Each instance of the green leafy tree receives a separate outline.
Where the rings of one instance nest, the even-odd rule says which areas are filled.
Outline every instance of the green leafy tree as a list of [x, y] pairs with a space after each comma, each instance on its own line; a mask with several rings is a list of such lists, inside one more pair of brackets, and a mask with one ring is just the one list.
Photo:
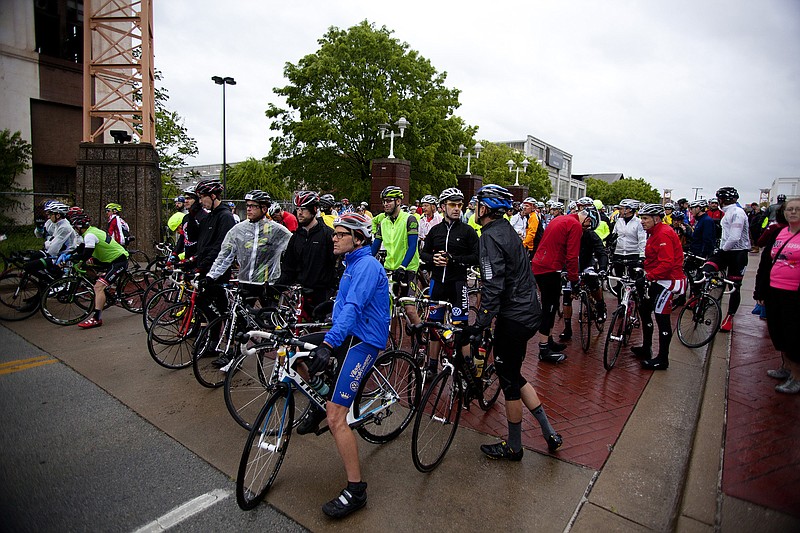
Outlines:
[[248, 191], [256, 189], [266, 191], [274, 200], [288, 200], [291, 194], [276, 171], [276, 165], [264, 159], [251, 158], [228, 168], [226, 182], [227, 190], [225, 194], [227, 198], [233, 198], [242, 199]]
[[[25, 191], [16, 184], [16, 177], [31, 168], [32, 145], [22, 138], [19, 131], [12, 133], [6, 128], [0, 134], [0, 192], [18, 192]], [[13, 196], [6, 194], [0, 194], [0, 225], [7, 225], [13, 222], [7, 214], [11, 210], [20, 206], [21, 202]]]
[[523, 167], [522, 163], [526, 158], [523, 154], [504, 144], [496, 144], [485, 140], [480, 142], [484, 148], [478, 159], [472, 159], [471, 173], [483, 176], [483, 184], [497, 184], [506, 187], [513, 185], [517, 177], [516, 172], [510, 172], [507, 163], [510, 159], [515, 162], [514, 168], [520, 167], [519, 178], [519, 184], [528, 187], [528, 195], [535, 198], [544, 200], [549, 198], [552, 191], [552, 186], [546, 169], [534, 161], [530, 163], [525, 172], [522, 171]]
[[641, 202], [650, 203], [660, 203], [661, 199], [661, 195], [655, 188], [642, 178], [625, 178], [614, 182], [610, 184], [602, 180], [591, 178], [586, 179], [587, 191], [587, 195], [594, 199], [599, 199], [606, 205], [615, 205], [621, 200], [627, 198], [635, 199]]
[[336, 192], [336, 197], [367, 198], [370, 190], [371, 160], [388, 156], [390, 138], [380, 139], [378, 124], [390, 123], [395, 132], [400, 131], [392, 123], [404, 116], [410, 123], [402, 138], [395, 137], [394, 150], [396, 157], [411, 161], [411, 197], [416, 198], [454, 185], [463, 163], [458, 157], [457, 148], [459, 144], [469, 145], [477, 128], [465, 126], [464, 121], [452, 113], [459, 107], [459, 91], [445, 87], [446, 73], [437, 72], [428, 60], [392, 36], [393, 32], [383, 27], [378, 29], [366, 20], [345, 31], [332, 26], [319, 41], [319, 50], [299, 60], [297, 64], [287, 63], [283, 71], [290, 84], [273, 91], [287, 102], [285, 109], [271, 104], [265, 114], [272, 120], [271, 129], [281, 134], [272, 138], [271, 159], [279, 163], [277, 173], [293, 188], [303, 187]]

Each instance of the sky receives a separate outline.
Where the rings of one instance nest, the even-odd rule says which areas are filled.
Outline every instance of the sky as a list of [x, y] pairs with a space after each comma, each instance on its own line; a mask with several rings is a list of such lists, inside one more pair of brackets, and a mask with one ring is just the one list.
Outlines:
[[658, 189], [673, 188], [672, 197], [711, 197], [720, 186], [737, 186], [743, 202], [757, 201], [760, 188], [769, 188], [776, 177], [800, 177], [800, 0], [548, 0], [468, 2], [406, 0], [401, 2], [307, 0], [300, 2], [265, 0], [154, 0], [154, 60], [170, 96], [167, 107], [179, 113], [200, 151], [189, 165], [217, 164], [222, 162], [222, 89], [210, 79], [214, 75], [235, 77], [238, 85], [226, 87], [226, 160], [230, 163], [268, 154], [272, 132], [264, 112], [269, 104], [284, 105], [272, 89], [287, 85], [283, 67], [319, 50], [318, 41], [332, 25], [345, 30], [365, 20], [394, 31], [393, 36], [429, 60], [437, 71], [447, 73], [445, 86], [461, 90], [458, 116], [479, 129], [475, 139], [495, 141], [521, 140], [530, 134], [572, 155], [574, 174], [621, 172], [630, 177], [643, 177]]

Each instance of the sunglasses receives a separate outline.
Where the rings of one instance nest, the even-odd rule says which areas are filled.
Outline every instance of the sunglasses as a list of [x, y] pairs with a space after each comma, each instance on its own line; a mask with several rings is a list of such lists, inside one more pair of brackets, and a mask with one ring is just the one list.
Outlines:
[[460, 208], [463, 206], [463, 202], [446, 202], [447, 207], [453, 208], [457, 207]]

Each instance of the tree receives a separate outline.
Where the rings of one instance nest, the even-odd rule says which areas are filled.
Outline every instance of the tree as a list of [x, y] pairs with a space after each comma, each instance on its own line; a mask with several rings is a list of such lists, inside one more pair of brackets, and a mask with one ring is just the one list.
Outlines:
[[411, 161], [411, 197], [416, 198], [428, 193], [438, 194], [444, 187], [456, 185], [455, 177], [463, 166], [456, 151], [459, 144], [472, 145], [476, 128], [465, 126], [464, 121], [452, 113], [460, 106], [458, 99], [460, 91], [445, 87], [446, 73], [438, 73], [429, 61], [392, 36], [393, 32], [384, 27], [377, 29], [366, 20], [345, 31], [332, 26], [318, 42], [320, 46], [316, 53], [305, 56], [295, 64], [287, 63], [283, 71], [290, 84], [273, 91], [287, 102], [284, 109], [271, 103], [265, 114], [272, 120], [270, 129], [281, 134], [272, 138], [271, 161], [278, 162], [277, 173], [293, 188], [301, 187], [336, 191], [337, 197], [367, 198], [370, 190], [371, 160], [387, 157], [390, 139], [380, 139], [378, 124], [394, 122], [404, 116], [410, 123], [402, 139], [395, 137], [394, 149], [396, 157]]
[[515, 172], [509, 172], [507, 161], [512, 160], [516, 163], [514, 168], [520, 167], [519, 184], [528, 187], [528, 196], [543, 200], [549, 199], [553, 189], [546, 169], [534, 161], [530, 163], [525, 173], [521, 162], [525, 159], [525, 155], [504, 144], [496, 144], [485, 140], [480, 142], [484, 147], [478, 159], [473, 158], [471, 164], [471, 173], [483, 176], [483, 184], [497, 184], [506, 187], [513, 185], [517, 176]]
[[626, 198], [635, 199], [641, 202], [648, 203], [660, 203], [661, 199], [660, 193], [642, 178], [635, 179], [631, 178], [624, 178], [610, 184], [602, 180], [591, 178], [586, 179], [587, 191], [587, 195], [594, 199], [599, 199], [606, 205], [615, 205], [621, 200]]
[[[0, 132], [0, 193], [25, 191], [16, 185], [16, 177], [31, 168], [32, 145], [22, 138], [19, 131], [12, 134], [7, 128]], [[5, 194], [0, 194], [0, 225], [6, 225], [11, 223], [12, 219], [7, 216], [8, 212], [22, 203], [12, 196]]]
[[266, 191], [274, 200], [284, 200], [289, 198], [291, 194], [277, 174], [275, 164], [263, 159], [250, 158], [231, 167], [227, 170], [227, 189], [225, 193], [227, 198], [243, 198], [248, 191], [256, 189]]

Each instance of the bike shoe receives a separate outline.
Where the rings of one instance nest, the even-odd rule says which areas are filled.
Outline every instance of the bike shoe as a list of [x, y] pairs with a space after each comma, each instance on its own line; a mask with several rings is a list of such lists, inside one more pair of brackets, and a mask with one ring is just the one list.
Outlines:
[[548, 348], [553, 352], [560, 352], [564, 350], [567, 346], [566, 344], [556, 342], [549, 338], [548, 343]]
[[552, 363], [560, 363], [566, 359], [566, 355], [562, 353], [556, 353], [549, 348], [543, 348], [540, 343], [540, 349], [538, 357], [540, 361]]
[[513, 451], [505, 440], [498, 443], [489, 445], [481, 445], [480, 449], [488, 458], [495, 459], [506, 459], [512, 461], [519, 461], [523, 458], [524, 452], [522, 448], [518, 451]]
[[319, 409], [317, 406], [313, 405], [307, 416], [303, 419], [297, 427], [296, 431], [298, 435], [302, 435], [316, 432], [320, 424], [326, 417], [326, 411]]
[[650, 347], [640, 346], [631, 347], [631, 351], [635, 358], [642, 359], [648, 359], [652, 358], [652, 350]]
[[211, 362], [211, 365], [217, 368], [222, 368], [229, 364], [231, 360], [231, 359], [224, 355], [221, 355]]
[[657, 357], [652, 359], [644, 360], [641, 363], [642, 368], [648, 370], [664, 370], [668, 369], [668, 361]]
[[359, 496], [346, 488], [341, 491], [340, 495], [322, 506], [322, 510], [328, 517], [335, 518], [342, 518], [347, 516], [353, 512], [365, 506], [367, 499], [366, 491]]
[[549, 452], [553, 453], [562, 447], [563, 443], [563, 439], [562, 439], [561, 435], [556, 433], [557, 434], [552, 434], [546, 438], [547, 443]]
[[90, 317], [79, 323], [78, 322], [78, 326], [84, 329], [94, 328], [95, 327], [99, 327], [103, 325], [102, 319], [95, 319], [94, 317]]
[[572, 331], [570, 330], [564, 330], [563, 332], [559, 334], [559, 339], [563, 341], [568, 341], [572, 339]]

